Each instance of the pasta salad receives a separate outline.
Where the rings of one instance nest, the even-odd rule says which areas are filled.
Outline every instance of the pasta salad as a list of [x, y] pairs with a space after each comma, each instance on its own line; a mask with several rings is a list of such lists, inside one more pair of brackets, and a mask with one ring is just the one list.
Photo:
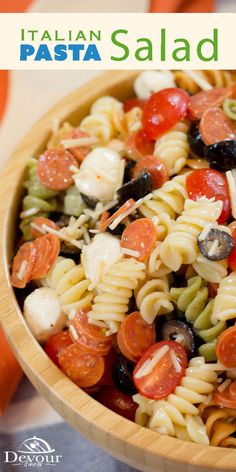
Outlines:
[[18, 239], [12, 264], [11, 282], [23, 307], [23, 314], [30, 329], [55, 364], [76, 384], [106, 406], [127, 418], [156, 432], [200, 444], [236, 448], [236, 119], [236, 84], [233, 71], [147, 71], [138, 75], [134, 82], [134, 96], [123, 103], [113, 96], [102, 96], [93, 103], [90, 112], [76, 127], [53, 119], [51, 136], [41, 156], [30, 156], [27, 166], [19, 227], [21, 234]]

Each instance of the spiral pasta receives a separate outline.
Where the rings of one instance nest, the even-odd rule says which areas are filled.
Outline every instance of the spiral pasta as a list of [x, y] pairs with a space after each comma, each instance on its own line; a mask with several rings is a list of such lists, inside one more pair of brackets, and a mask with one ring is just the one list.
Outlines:
[[220, 408], [219, 406], [202, 404], [199, 408], [202, 417], [206, 427], [206, 431], [209, 437], [210, 441], [210, 445], [214, 446], [225, 447], [236, 447], [236, 437], [232, 436], [236, 431], [236, 410], [227, 408]]
[[150, 254], [146, 263], [147, 276], [151, 277], [152, 278], [156, 278], [162, 277], [170, 273], [171, 271], [170, 269], [163, 264], [160, 258], [160, 252], [161, 242], [157, 241], [155, 245]]
[[162, 187], [154, 191], [153, 192], [153, 197], [140, 206], [139, 210], [142, 215], [148, 218], [152, 218], [156, 216], [160, 218], [159, 226], [161, 231], [166, 235], [166, 230], [168, 230], [170, 225], [170, 220], [167, 218], [174, 219], [177, 215], [181, 214], [184, 208], [184, 203], [187, 196], [185, 188], [185, 183], [188, 173], [174, 177], [172, 180], [171, 180], [164, 183]]
[[236, 314], [236, 273], [232, 271], [232, 273], [223, 279], [220, 283], [217, 294], [214, 300], [213, 311], [211, 319], [214, 324], [218, 321], [224, 321], [235, 318]]
[[71, 310], [77, 310], [89, 306], [92, 302], [94, 294], [88, 291], [88, 287], [90, 283], [85, 277], [84, 270], [81, 264], [77, 265], [73, 260], [68, 258], [58, 257], [56, 262], [45, 278], [41, 280], [42, 284], [51, 288], [54, 288], [59, 298], [63, 310], [66, 315], [70, 314]]
[[[104, 117], [109, 122], [110, 126], [111, 137], [118, 133], [123, 134], [124, 132], [124, 123], [123, 125], [124, 115], [123, 104], [118, 100], [111, 96], [105, 96], [97, 99], [92, 105], [91, 110], [90, 117]], [[102, 142], [108, 142], [107, 133], [104, 134], [105, 139], [106, 140]], [[86, 127], [90, 123], [91, 127], [92, 119], [87, 122]], [[103, 120], [103, 126], [105, 131], [105, 123]], [[82, 122], [82, 128], [84, 125], [84, 119]]]
[[[203, 79], [211, 85], [217, 87], [226, 87], [231, 84], [233, 80], [233, 76], [232, 72], [228, 71], [220, 70], [200, 70], [195, 72], [199, 77]], [[184, 71], [174, 71], [175, 80], [178, 87], [180, 87], [188, 91], [189, 93], [194, 94], [200, 91], [201, 87]]]
[[215, 350], [217, 338], [225, 328], [225, 321], [220, 321], [213, 325], [211, 321], [211, 318], [213, 310], [213, 305], [214, 301], [208, 298], [208, 289], [202, 279], [198, 276], [188, 279], [187, 287], [175, 288], [171, 288], [170, 293], [171, 300], [175, 303], [178, 309], [184, 313], [186, 319], [193, 324], [194, 330], [205, 343], [200, 346], [199, 351], [199, 355], [204, 356], [207, 361], [216, 360]]
[[68, 134], [73, 130], [73, 128], [69, 123], [65, 122], [57, 131], [52, 134], [47, 144], [47, 149], [64, 149], [64, 147], [61, 143], [61, 141], [68, 138]]
[[201, 421], [199, 419], [199, 427], [202, 431], [202, 435], [198, 429], [198, 435], [196, 431], [197, 424], [195, 419], [195, 431], [193, 431], [193, 424], [191, 421], [192, 416], [199, 417], [199, 411], [196, 405], [202, 403], [207, 399], [207, 395], [211, 393], [214, 389], [214, 385], [218, 379], [216, 373], [209, 368], [208, 370], [203, 357], [197, 357], [190, 360], [189, 365], [179, 386], [164, 400], [149, 400], [138, 394], [133, 397], [134, 401], [139, 405], [137, 409], [135, 421], [139, 424], [147, 424], [149, 428], [161, 433], [167, 434], [172, 436], [176, 436], [175, 426], [186, 427], [189, 435], [192, 441], [201, 442], [208, 444], [207, 436]]
[[234, 99], [225, 99], [223, 105], [223, 109], [227, 116], [233, 120], [236, 121], [236, 100]]
[[132, 295], [132, 291], [137, 287], [139, 280], [145, 279], [145, 264], [139, 262], [132, 258], [123, 258], [114, 264], [104, 276], [101, 282], [96, 287], [96, 293], [91, 311], [87, 314], [90, 321], [96, 320], [100, 321], [104, 321], [111, 332], [117, 332], [121, 321], [123, 320], [128, 310], [129, 299]]
[[139, 107], [133, 107], [130, 111], [126, 112], [124, 116], [124, 125], [126, 129], [128, 135], [132, 134], [138, 131], [142, 126], [142, 109]]
[[188, 158], [190, 148], [188, 142], [188, 136], [189, 124], [186, 122], [180, 122], [158, 139], [156, 140], [154, 154], [162, 160], [165, 164], [168, 170], [170, 176], [178, 173], [185, 165]]
[[160, 256], [163, 263], [174, 271], [178, 270], [182, 264], [191, 264], [196, 260], [198, 253], [197, 238], [199, 234], [207, 224], [215, 222], [220, 216], [222, 208], [222, 202], [209, 200], [204, 197], [194, 201], [187, 199], [185, 202], [184, 210], [171, 227], [169, 232], [162, 245], [160, 251]]
[[159, 279], [148, 280], [140, 287], [135, 291], [136, 304], [140, 311], [140, 313], [143, 318], [148, 324], [152, 324], [156, 317], [173, 311], [173, 306], [170, 301], [169, 286], [166, 278]]
[[218, 261], [212, 261], [206, 258], [202, 255], [199, 255], [196, 260], [193, 264], [193, 267], [197, 274], [205, 280], [212, 283], [220, 283], [220, 282], [227, 274], [227, 266], [228, 268], [227, 260], [225, 259]]
[[175, 87], [174, 75], [171, 71], [168, 70], [164, 71], [145, 71], [138, 75], [134, 82], [134, 89], [136, 94], [138, 98], [143, 99], [148, 99], [152, 93], [157, 92], [161, 90], [166, 88]]
[[42, 185], [37, 175], [37, 159], [31, 158], [28, 162], [28, 179], [23, 186], [27, 189], [27, 195], [23, 198], [23, 202], [22, 211], [20, 215], [21, 221], [20, 225], [19, 225], [24, 237], [26, 240], [31, 238], [31, 233], [30, 224], [35, 215], [39, 216], [43, 216], [47, 217], [49, 213], [55, 211], [57, 208], [57, 201], [55, 197], [58, 195], [58, 191], [51, 190]]

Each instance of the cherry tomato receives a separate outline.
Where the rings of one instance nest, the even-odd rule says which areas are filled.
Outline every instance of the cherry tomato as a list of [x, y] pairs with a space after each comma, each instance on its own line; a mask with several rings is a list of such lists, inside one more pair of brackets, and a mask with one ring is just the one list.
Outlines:
[[190, 100], [189, 96], [186, 91], [178, 88], [168, 88], [153, 94], [147, 101], [143, 110], [143, 117], [142, 121], [144, 130], [149, 138], [150, 139], [155, 139], [170, 129], [186, 116]]
[[[151, 399], [158, 400], [164, 398], [174, 391], [176, 387], [180, 384], [181, 380], [184, 375], [187, 364], [187, 354], [183, 347], [178, 343], [174, 341], [161, 341], [151, 346], [145, 353], [138, 362], [134, 370], [134, 383], [139, 393]], [[146, 367], [148, 370], [148, 363], [159, 353], [157, 352], [166, 347], [166, 350], [159, 360], [156, 361], [152, 367], [151, 371], [139, 377], [139, 370], [141, 374], [141, 369]], [[177, 369], [175, 364], [175, 362], [177, 363]]]
[[153, 189], [157, 189], [161, 187], [168, 179], [168, 170], [165, 164], [157, 157], [153, 155], [148, 155], [143, 157], [138, 161], [133, 170], [133, 178], [137, 177], [140, 171], [145, 170], [146, 170], [150, 173], [152, 180]]
[[216, 200], [221, 200], [223, 203], [223, 207], [222, 212], [218, 220], [219, 223], [224, 223], [229, 217], [231, 212], [230, 207], [230, 199], [227, 181], [225, 176], [220, 172], [216, 170], [212, 169], [200, 169], [194, 171], [186, 177], [186, 188], [188, 196], [191, 200], [196, 200], [201, 197], [205, 197], [209, 199], [215, 197]]
[[144, 106], [146, 102], [146, 100], [142, 99], [135, 98], [131, 98], [124, 101], [124, 109], [125, 113], [129, 111], [133, 108], [135, 107], [139, 107], [139, 108], [143, 109]]
[[138, 252], [140, 254], [136, 258], [140, 261], [146, 260], [155, 244], [157, 237], [157, 231], [155, 226], [153, 222], [148, 218], [141, 218], [134, 221], [128, 225], [122, 234], [121, 241], [121, 247], [133, 250]]
[[236, 326], [235, 326], [228, 328], [224, 331], [221, 334], [218, 338], [217, 343], [216, 349], [216, 353], [218, 360], [228, 368], [236, 368]]
[[135, 417], [135, 413], [138, 406], [133, 400], [132, 397], [120, 391], [113, 386], [110, 386], [101, 388], [99, 392], [95, 396], [96, 399], [105, 406], [113, 411], [118, 414], [134, 422]]
[[236, 227], [232, 228], [232, 226], [230, 225], [232, 229], [232, 235], [235, 245], [233, 249], [228, 258], [228, 264], [230, 268], [232, 271], [236, 271]]
[[59, 367], [59, 365], [58, 358], [61, 352], [67, 347], [72, 344], [72, 341], [68, 333], [68, 331], [63, 331], [58, 333], [51, 336], [50, 337], [47, 341], [46, 345], [45, 346], [45, 351], [52, 361]]
[[153, 153], [154, 149], [154, 141], [149, 139], [146, 133], [141, 129], [128, 137], [124, 144], [125, 149], [133, 160], [138, 160], [143, 156], [149, 155]]
[[218, 405], [222, 407], [235, 409], [236, 407], [236, 381], [234, 381], [222, 392], [215, 392], [214, 396], [213, 397], [213, 401]]

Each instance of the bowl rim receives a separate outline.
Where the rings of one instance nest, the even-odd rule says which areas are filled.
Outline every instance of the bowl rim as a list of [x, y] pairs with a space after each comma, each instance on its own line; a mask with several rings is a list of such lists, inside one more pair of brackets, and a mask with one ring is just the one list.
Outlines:
[[218, 470], [236, 470], [236, 452], [231, 449], [200, 445], [180, 440], [159, 434], [125, 419], [108, 409], [84, 392], [65, 376], [51, 361], [31, 333], [24, 320], [13, 290], [10, 284], [9, 269], [9, 255], [12, 248], [12, 244], [23, 173], [28, 156], [33, 155], [43, 147], [50, 133], [52, 118], [56, 116], [63, 122], [68, 116], [72, 116], [78, 106], [86, 106], [91, 103], [99, 96], [106, 94], [109, 90], [125, 88], [127, 82], [132, 82], [138, 72], [134, 71], [114, 71], [102, 74], [87, 83], [61, 100], [46, 113], [41, 119], [36, 122], [17, 147], [7, 164], [0, 178], [0, 237], [1, 245], [0, 268], [0, 321], [11, 346], [27, 376], [39, 391], [66, 420], [72, 426], [98, 445], [120, 459], [137, 467], [137, 462], [148, 470], [157, 465], [157, 458], [161, 471], [170, 471], [176, 462], [184, 464], [189, 463], [191, 468], [208, 467]]

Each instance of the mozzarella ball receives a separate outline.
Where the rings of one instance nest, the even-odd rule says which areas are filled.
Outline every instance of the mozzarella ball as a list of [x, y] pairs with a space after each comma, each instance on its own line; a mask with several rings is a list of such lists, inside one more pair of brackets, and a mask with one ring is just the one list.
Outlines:
[[103, 202], [112, 200], [115, 193], [122, 185], [124, 172], [124, 162], [121, 158], [118, 152], [112, 149], [103, 147], [98, 147], [88, 154], [83, 161], [78, 172], [73, 177], [77, 188], [82, 193], [88, 196], [94, 197]]
[[82, 265], [83, 265], [86, 277], [91, 280], [91, 282], [95, 284], [99, 282], [102, 278], [105, 273], [109, 271], [110, 267], [122, 257], [121, 247], [119, 239], [108, 233], [100, 233], [95, 235], [91, 244], [83, 247], [81, 258]]
[[66, 315], [62, 311], [58, 297], [56, 293], [52, 288], [42, 287], [35, 290], [26, 297], [24, 304], [24, 308], [23, 312], [28, 325], [33, 334], [39, 342], [45, 342], [51, 335], [61, 331], [65, 326], [67, 319]]
[[154, 93], [166, 88], [176, 87], [173, 73], [170, 71], [145, 71], [139, 75], [136, 79], [134, 83], [134, 89], [136, 94], [138, 98], [143, 99], [147, 99]]

